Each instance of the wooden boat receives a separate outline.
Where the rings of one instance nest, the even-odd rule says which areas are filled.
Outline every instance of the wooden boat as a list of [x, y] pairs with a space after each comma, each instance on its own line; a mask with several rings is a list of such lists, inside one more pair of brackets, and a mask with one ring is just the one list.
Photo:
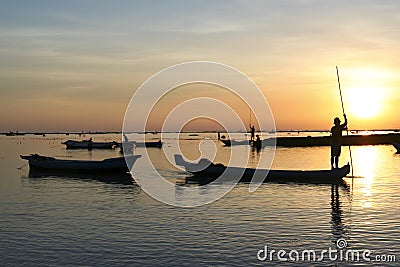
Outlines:
[[272, 170], [235, 167], [228, 167], [221, 164], [215, 164], [206, 159], [202, 159], [196, 163], [186, 162], [181, 155], [175, 155], [175, 160], [176, 164], [185, 168], [185, 170], [197, 176], [204, 181], [210, 182], [221, 176], [225, 172], [226, 176], [231, 178], [233, 180], [240, 177], [240, 182], [250, 182], [257, 170], [257, 177], [265, 177], [264, 182], [274, 181], [279, 182], [315, 183], [333, 183], [335, 184], [343, 182], [342, 178], [346, 176], [350, 172], [350, 168], [349, 164], [337, 169], [327, 170]]
[[118, 143], [114, 141], [112, 142], [94, 142], [90, 140], [77, 141], [75, 140], [68, 140], [64, 142], [61, 143], [67, 146], [65, 147], [68, 149], [111, 149], [119, 145], [118, 144]]
[[124, 147], [124, 149], [126, 149], [134, 146], [137, 147], [152, 147], [161, 148], [163, 144], [164, 143], [160, 140], [158, 141], [149, 141], [141, 142], [133, 141], [123, 142], [118, 144], [120, 148]]
[[248, 145], [252, 142], [249, 140], [239, 140], [241, 141], [230, 139], [220, 139], [221, 142], [224, 143], [225, 146], [229, 146], [244, 145]]
[[126, 157], [122, 157], [106, 159], [102, 160], [74, 160], [58, 159], [51, 157], [42, 156], [37, 154], [32, 154], [28, 156], [21, 155], [20, 157], [23, 159], [28, 160], [30, 169], [51, 170], [68, 171], [91, 172], [128, 172], [132, 167], [136, 160], [142, 156], [138, 155], [134, 155]]
[[392, 145], [396, 148], [397, 152], [395, 153], [400, 153], [400, 143], [393, 143]]
[[162, 148], [163, 143], [160, 139], [159, 141], [151, 141], [139, 142], [135, 142], [135, 146], [138, 147], [149, 147]]
[[258, 150], [262, 149], [262, 140], [253, 140], [255, 141], [251, 142], [251, 146], [254, 148]]
[[7, 133], [4, 135], [9, 136], [23, 136], [26, 134], [24, 133], [20, 133], [17, 131], [18, 132], [13, 132], [11, 131]]

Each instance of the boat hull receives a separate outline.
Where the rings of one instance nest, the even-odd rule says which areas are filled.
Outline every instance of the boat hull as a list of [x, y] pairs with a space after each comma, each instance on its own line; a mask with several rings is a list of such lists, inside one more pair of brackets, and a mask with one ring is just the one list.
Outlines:
[[212, 181], [220, 177], [222, 177], [224, 181], [229, 180], [235, 180], [240, 179], [239, 182], [251, 182], [254, 177], [262, 177], [264, 182], [274, 181], [275, 182], [285, 182], [308, 183], [338, 183], [343, 182], [342, 178], [349, 174], [350, 170], [350, 166], [347, 164], [341, 168], [329, 170], [273, 170], [235, 167], [228, 167], [221, 164], [213, 164], [207, 160], [199, 161], [199, 163], [195, 163], [185, 162], [181, 155], [175, 155], [176, 164], [184, 167], [189, 172], [196, 176], [196, 179], [200, 179]]
[[133, 147], [149, 147], [162, 148], [163, 144], [164, 143], [160, 140], [161, 141], [149, 141], [143, 142], [131, 141], [119, 143], [119, 147], [123, 149], [124, 150], [128, 150], [128, 151], [133, 149]]
[[225, 139], [220, 139], [221, 142], [226, 146], [232, 146], [243, 145], [247, 145], [251, 144], [251, 141], [247, 140], [244, 140], [240, 141], [227, 139], [223, 140]]
[[112, 158], [99, 161], [87, 160], [69, 160], [57, 159], [50, 157], [46, 157], [34, 154], [29, 156], [21, 156], [22, 159], [28, 160], [30, 169], [41, 170], [53, 170], [70, 172], [74, 172], [78, 171], [83, 172], [91, 172], [95, 173], [104, 172], [128, 172], [133, 166], [136, 160], [142, 156], [138, 155], [134, 155], [126, 157]]
[[67, 140], [69, 141], [62, 142], [62, 144], [66, 145], [66, 148], [69, 149], [111, 149], [118, 145], [118, 143], [116, 142], [92, 142], [87, 140], [81, 141]]

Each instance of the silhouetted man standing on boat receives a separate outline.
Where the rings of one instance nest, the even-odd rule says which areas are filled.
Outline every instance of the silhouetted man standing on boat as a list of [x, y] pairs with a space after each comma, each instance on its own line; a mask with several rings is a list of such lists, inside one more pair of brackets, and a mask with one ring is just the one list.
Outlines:
[[334, 125], [331, 129], [331, 165], [332, 169], [337, 168], [339, 168], [339, 158], [341, 153], [342, 135], [342, 131], [346, 129], [347, 125], [347, 119], [345, 114], [343, 115], [345, 120], [345, 121], [342, 125], [340, 120], [337, 116], [334, 120]]
[[255, 129], [254, 125], [250, 125], [250, 131], [251, 137], [251, 141], [254, 141], [255, 133]]

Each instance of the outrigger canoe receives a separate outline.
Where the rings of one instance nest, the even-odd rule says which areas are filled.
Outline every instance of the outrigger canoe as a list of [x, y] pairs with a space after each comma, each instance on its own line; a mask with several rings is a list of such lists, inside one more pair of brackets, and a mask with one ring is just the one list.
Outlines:
[[274, 181], [279, 182], [317, 183], [323, 184], [327, 183], [331, 184], [335, 184], [343, 182], [342, 178], [349, 174], [350, 170], [349, 164], [337, 169], [327, 170], [274, 170], [236, 167], [228, 167], [222, 164], [215, 164], [206, 159], [202, 159], [196, 163], [186, 162], [181, 155], [175, 155], [175, 160], [176, 164], [185, 168], [185, 170], [197, 176], [202, 176], [198, 178], [210, 182], [219, 177], [225, 172], [225, 175], [229, 176], [233, 180], [234, 180], [240, 177], [240, 182], [251, 182], [254, 176], [257, 172], [257, 177], [265, 177], [264, 182]]
[[42, 156], [37, 154], [32, 154], [27, 156], [21, 155], [20, 157], [23, 159], [28, 160], [30, 169], [41, 170], [53, 170], [69, 172], [89, 172], [93, 173], [100, 172], [128, 172], [133, 166], [136, 160], [142, 156], [140, 155], [134, 155], [126, 157], [111, 158], [102, 160], [74, 160], [58, 159], [51, 157]]

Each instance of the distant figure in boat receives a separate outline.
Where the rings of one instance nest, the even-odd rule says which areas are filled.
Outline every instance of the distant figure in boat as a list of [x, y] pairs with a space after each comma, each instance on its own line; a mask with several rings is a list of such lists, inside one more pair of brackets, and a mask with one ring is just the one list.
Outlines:
[[262, 142], [259, 135], [256, 135], [256, 139], [254, 140], [252, 144], [253, 148], [255, 148], [257, 151], [258, 152], [261, 150], [262, 146]]
[[251, 137], [250, 141], [254, 141], [255, 133], [255, 129], [254, 125], [250, 125], [250, 131]]
[[91, 150], [93, 146], [93, 141], [91, 137], [88, 141], [88, 149]]
[[347, 124], [347, 118], [345, 114], [344, 115], [345, 122], [342, 124], [340, 124], [340, 120], [337, 116], [334, 120], [334, 125], [331, 129], [331, 165], [332, 169], [337, 168], [339, 168], [339, 158], [341, 153], [342, 133], [343, 130], [346, 130]]

